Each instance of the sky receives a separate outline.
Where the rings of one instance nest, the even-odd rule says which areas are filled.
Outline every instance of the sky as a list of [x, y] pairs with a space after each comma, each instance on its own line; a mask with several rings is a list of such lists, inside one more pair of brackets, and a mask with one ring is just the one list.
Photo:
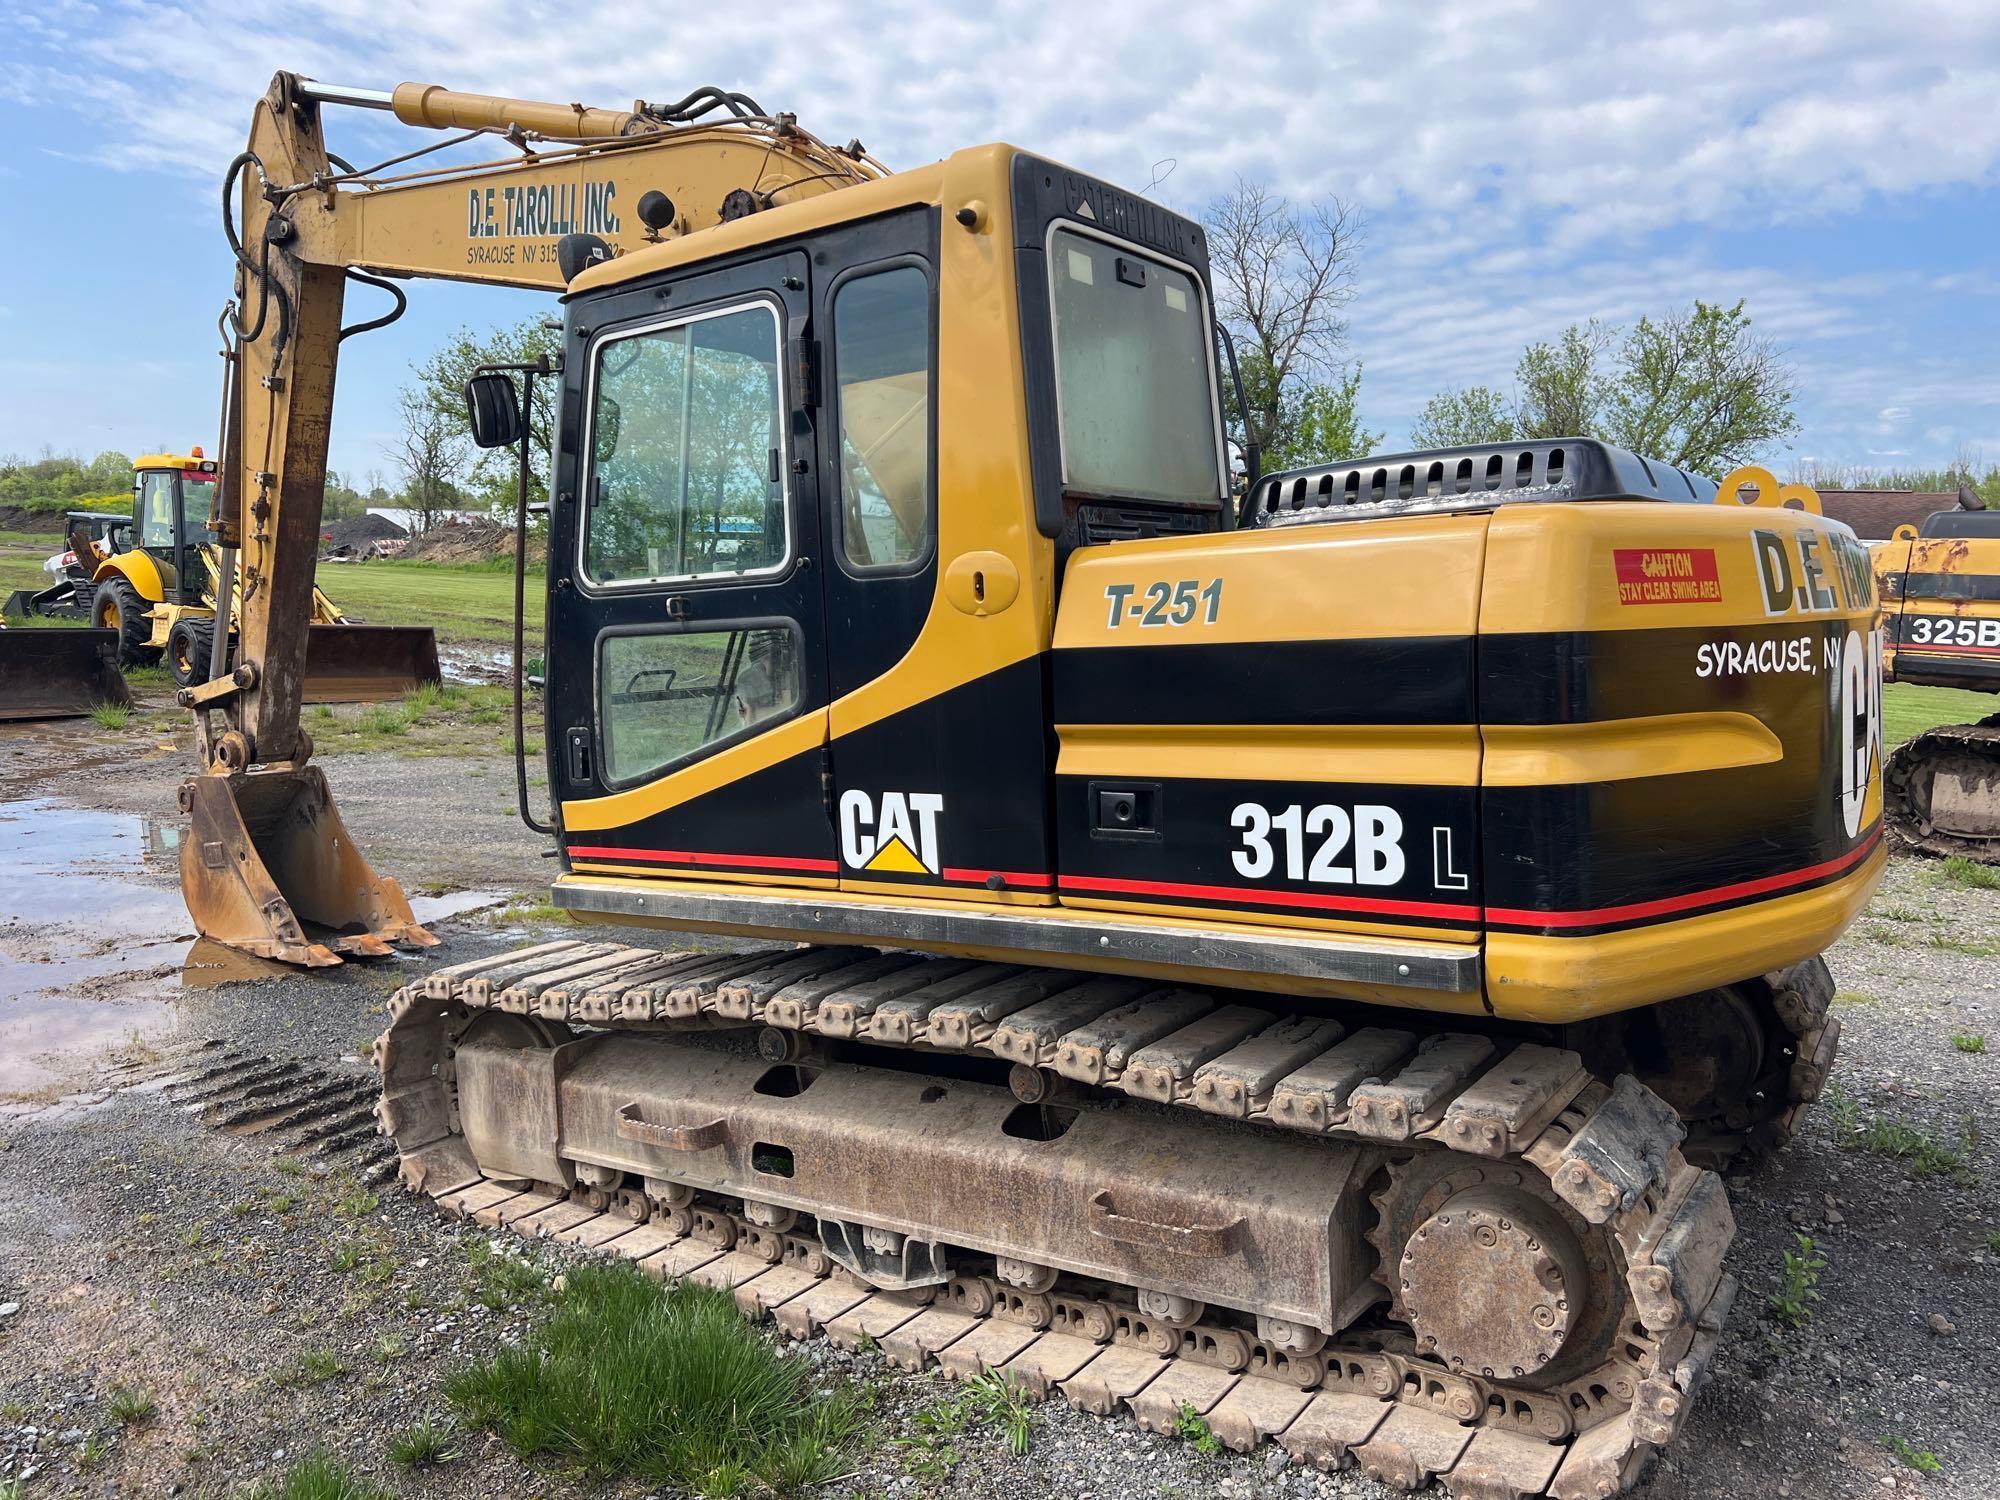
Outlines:
[[[214, 440], [219, 395], [217, 318], [230, 280], [218, 209], [220, 177], [275, 69], [372, 89], [412, 80], [471, 90], [622, 107], [712, 83], [745, 91], [835, 142], [858, 136], [891, 167], [914, 166], [983, 140], [1008, 140], [1195, 213], [1241, 177], [1303, 202], [1338, 196], [1365, 216], [1346, 356], [1362, 364], [1361, 416], [1395, 448], [1431, 393], [1478, 382], [1507, 387], [1521, 347], [1592, 316], [1619, 327], [1693, 300], [1738, 300], [1793, 364], [1800, 433], [1770, 460], [1890, 468], [2000, 459], [2000, 11], [1993, 0], [1623, 3], [1215, 1], [1200, 6], [1039, 0], [824, 0], [812, 6], [566, 6], [477, 0], [272, 0], [256, 5], [0, 0], [0, 344], [0, 453], [139, 451]], [[354, 481], [376, 470], [393, 486], [394, 398], [410, 367], [459, 327], [507, 325], [553, 306], [532, 293], [415, 283], [408, 317], [343, 349], [331, 463]], [[329, 146], [355, 158], [407, 148], [425, 136], [370, 113], [329, 111]]]

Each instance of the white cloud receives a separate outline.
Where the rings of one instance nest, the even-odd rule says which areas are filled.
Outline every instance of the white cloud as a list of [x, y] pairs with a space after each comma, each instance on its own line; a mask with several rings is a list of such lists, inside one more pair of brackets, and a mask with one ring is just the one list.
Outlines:
[[[1739, 0], [1448, 0], [1428, 6], [1369, 0], [1307, 6], [1268, 0], [1181, 7], [1012, 0], [953, 8], [916, 0], [840, 0], [812, 9], [740, 6], [676, 26], [651, 6], [575, 8], [522, 0], [497, 13], [486, 0], [295, 0], [252, 8], [231, 0], [60, 0], [14, 16], [0, 94], [51, 119], [50, 144], [115, 167], [210, 182], [242, 143], [254, 100], [276, 68], [373, 88], [408, 79], [561, 100], [673, 99], [700, 82], [741, 88], [835, 140], [857, 135], [891, 165], [915, 165], [981, 139], [1008, 139], [1137, 188], [1165, 158], [1176, 164], [1156, 195], [1189, 210], [1242, 174], [1299, 198], [1338, 192], [1371, 217], [1351, 351], [1366, 362], [1365, 409], [1398, 427], [1440, 386], [1506, 381], [1523, 344], [1590, 316], [1616, 324], [1698, 297], [1747, 298], [1758, 327], [1795, 351], [1802, 397], [1827, 413], [1822, 453], [1861, 452], [1872, 423], [1937, 423], [1940, 409], [1990, 406], [1996, 378], [1980, 360], [1911, 349], [1897, 300], [2000, 295], [1989, 269], [1909, 270], [1923, 246], [1880, 273], [1806, 269], [1768, 246], [1774, 229], [1800, 246], [1860, 213], [1993, 189], [2000, 168], [2000, 7], [1983, 0], [1830, 0], [1744, 7]], [[357, 111], [328, 116], [333, 142], [407, 149], [412, 134]]]

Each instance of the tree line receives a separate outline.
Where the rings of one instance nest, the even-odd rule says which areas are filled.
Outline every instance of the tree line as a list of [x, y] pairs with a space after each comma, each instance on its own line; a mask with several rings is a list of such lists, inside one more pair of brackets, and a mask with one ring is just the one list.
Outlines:
[[[1797, 431], [1792, 370], [1777, 344], [1755, 332], [1745, 304], [1697, 300], [1618, 329], [1594, 319], [1568, 327], [1556, 339], [1529, 343], [1516, 363], [1511, 389], [1478, 384], [1442, 390], [1428, 401], [1409, 431], [1407, 447], [1419, 449], [1573, 436], [1593, 437], [1718, 478], [1740, 464], [1761, 458]], [[1348, 326], [1342, 310], [1356, 297], [1365, 223], [1357, 210], [1335, 197], [1297, 205], [1260, 184], [1240, 181], [1203, 213], [1218, 312], [1238, 351], [1244, 411], [1229, 390], [1225, 399], [1232, 441], [1259, 447], [1266, 470], [1355, 458], [1379, 449], [1385, 434], [1368, 430], [1359, 417], [1362, 365], [1347, 361]]]

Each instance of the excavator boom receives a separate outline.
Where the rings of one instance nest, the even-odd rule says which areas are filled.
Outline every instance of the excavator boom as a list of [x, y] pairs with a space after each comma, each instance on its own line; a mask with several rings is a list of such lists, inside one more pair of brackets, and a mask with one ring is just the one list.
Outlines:
[[[181, 795], [197, 826], [183, 853], [183, 888], [203, 934], [294, 962], [329, 963], [396, 942], [429, 943], [395, 881], [374, 874], [345, 833], [298, 721], [308, 678], [314, 578], [339, 348], [346, 338], [393, 320], [406, 300], [392, 278], [424, 277], [558, 292], [582, 266], [773, 206], [882, 175], [857, 144], [838, 152], [741, 95], [701, 89], [675, 104], [599, 109], [470, 94], [410, 83], [388, 92], [332, 87], [280, 72], [256, 108], [247, 147], [229, 167], [223, 201], [238, 277], [229, 317], [221, 495], [211, 526], [223, 550], [216, 638], [223, 643], [205, 680], [182, 690], [181, 703], [197, 713], [206, 772]], [[326, 105], [391, 111], [406, 124], [460, 134], [362, 171], [328, 151], [321, 123]], [[388, 315], [342, 325], [349, 280], [386, 291], [395, 301]], [[512, 155], [468, 164], [424, 165], [430, 151], [488, 138]], [[344, 879], [302, 881], [295, 874], [338, 864]]]

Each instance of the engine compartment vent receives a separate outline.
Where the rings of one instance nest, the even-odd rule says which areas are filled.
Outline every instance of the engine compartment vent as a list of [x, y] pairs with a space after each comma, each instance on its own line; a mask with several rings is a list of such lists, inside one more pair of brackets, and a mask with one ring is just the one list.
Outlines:
[[1570, 438], [1475, 446], [1383, 456], [1274, 473], [1261, 478], [1244, 505], [1243, 524], [1260, 527], [1487, 508], [1510, 502], [1645, 499], [1684, 503], [1712, 503], [1718, 486], [1706, 477], [1590, 439]]

